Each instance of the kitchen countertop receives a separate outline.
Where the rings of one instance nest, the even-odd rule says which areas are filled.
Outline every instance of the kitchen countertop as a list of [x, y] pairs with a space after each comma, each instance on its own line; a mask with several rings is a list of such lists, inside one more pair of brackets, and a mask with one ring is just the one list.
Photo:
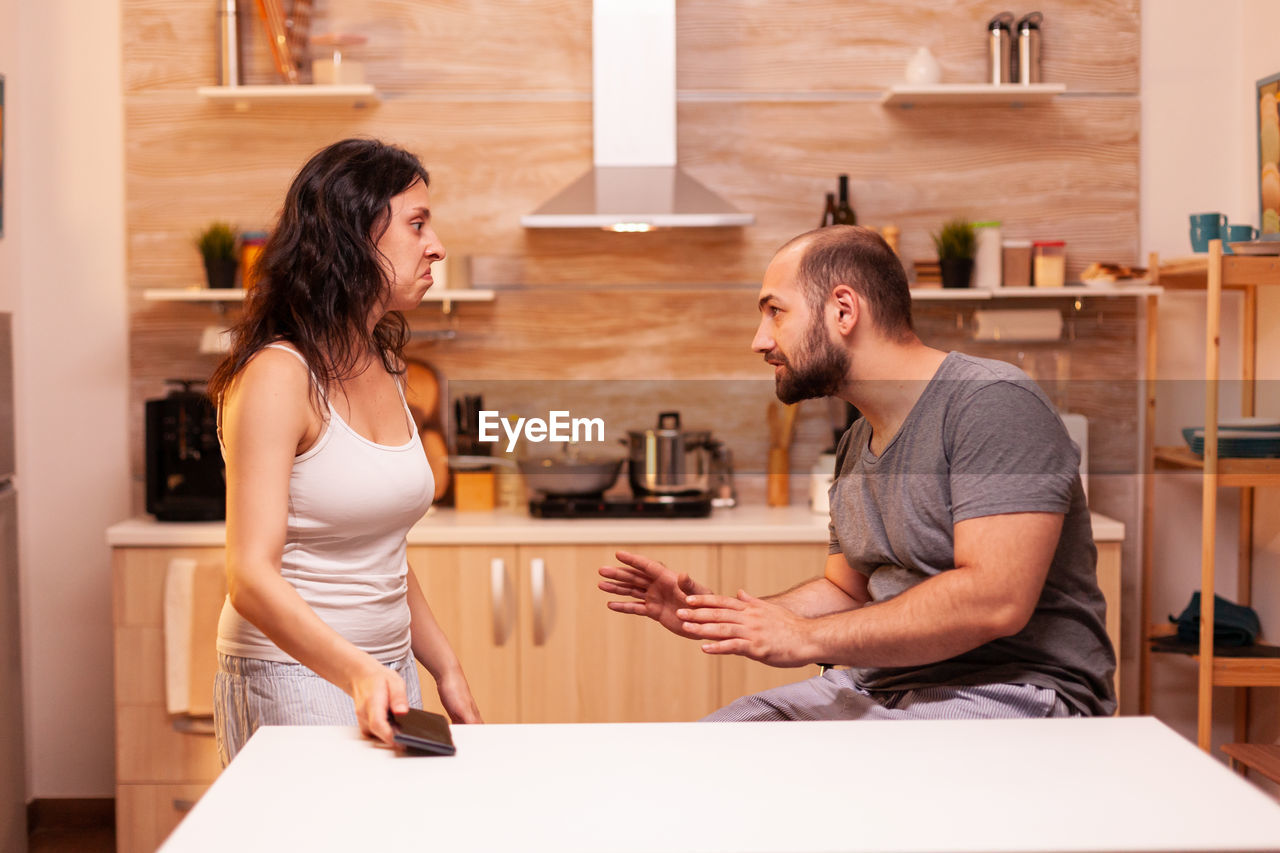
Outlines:
[[238, 850], [406, 850], [654, 853], [885, 851], [1134, 851], [1275, 850], [1280, 840], [1280, 805], [1153, 717], [969, 720], [453, 726], [455, 757], [408, 757], [360, 736], [356, 727], [261, 727], [160, 849], [162, 853]]
[[[698, 543], [824, 543], [828, 541], [827, 515], [818, 515], [801, 505], [779, 508], [756, 505], [714, 510], [708, 519], [541, 519], [510, 511], [461, 512], [451, 509], [433, 509], [408, 532], [409, 545], [592, 544], [637, 543], [691, 544]], [[224, 522], [159, 522], [147, 515], [120, 522], [107, 529], [107, 543], [114, 547], [184, 547], [221, 546], [225, 544]], [[1121, 542], [1125, 536], [1124, 523], [1095, 513], [1091, 518], [1096, 542]]]

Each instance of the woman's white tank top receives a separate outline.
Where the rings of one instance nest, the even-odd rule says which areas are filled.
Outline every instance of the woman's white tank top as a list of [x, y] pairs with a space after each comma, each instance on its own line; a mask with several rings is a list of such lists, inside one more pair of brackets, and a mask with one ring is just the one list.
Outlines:
[[[401, 387], [400, 397], [410, 429], [409, 441], [397, 446], [379, 445], [356, 433], [326, 400], [329, 414], [323, 432], [312, 447], [294, 459], [290, 480], [286, 539], [280, 572], [324, 622], [358, 647], [384, 663], [400, 659], [410, 651], [410, 615], [407, 603], [406, 531], [428, 510], [434, 493], [434, 479]], [[217, 649], [222, 654], [284, 662], [297, 662], [233, 609], [228, 598], [220, 614]], [[297, 351], [283, 343], [267, 345], [287, 351], [307, 364]]]

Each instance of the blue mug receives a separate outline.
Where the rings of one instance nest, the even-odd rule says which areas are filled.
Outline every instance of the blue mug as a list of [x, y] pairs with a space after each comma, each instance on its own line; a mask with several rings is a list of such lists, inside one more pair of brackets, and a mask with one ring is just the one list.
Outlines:
[[1257, 239], [1258, 233], [1258, 229], [1250, 225], [1233, 224], [1229, 224], [1226, 229], [1224, 237], [1224, 242], [1232, 243], [1237, 242], [1249, 242]]
[[1198, 253], [1207, 252], [1209, 242], [1214, 239], [1220, 239], [1227, 224], [1227, 217], [1221, 213], [1200, 213], [1190, 215], [1190, 238], [1193, 251]]

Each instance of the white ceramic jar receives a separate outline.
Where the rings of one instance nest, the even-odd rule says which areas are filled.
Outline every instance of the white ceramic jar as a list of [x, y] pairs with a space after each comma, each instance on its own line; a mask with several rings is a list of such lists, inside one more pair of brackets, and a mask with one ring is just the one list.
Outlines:
[[905, 78], [907, 82], [916, 85], [935, 85], [940, 82], [941, 72], [939, 64], [929, 49], [922, 46], [915, 53], [908, 62], [905, 69]]
[[991, 289], [1002, 286], [1002, 237], [1001, 222], [996, 221], [973, 222], [976, 238], [976, 245], [974, 269], [972, 284], [974, 288]]

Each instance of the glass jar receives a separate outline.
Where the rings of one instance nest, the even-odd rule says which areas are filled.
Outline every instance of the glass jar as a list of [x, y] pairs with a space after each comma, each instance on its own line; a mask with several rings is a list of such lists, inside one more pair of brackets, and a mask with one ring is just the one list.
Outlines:
[[1033, 269], [1033, 287], [1063, 287], [1065, 283], [1065, 240], [1039, 240], [1032, 243]]
[[[507, 450], [507, 438], [503, 436], [499, 438], [501, 455], [496, 468], [495, 501], [498, 507], [513, 511], [522, 511], [528, 508], [528, 497], [524, 479], [518, 466], [520, 460], [526, 457], [526, 449], [522, 434], [511, 450]], [[510, 431], [518, 434], [519, 416], [512, 414], [506, 416], [510, 426]]]

